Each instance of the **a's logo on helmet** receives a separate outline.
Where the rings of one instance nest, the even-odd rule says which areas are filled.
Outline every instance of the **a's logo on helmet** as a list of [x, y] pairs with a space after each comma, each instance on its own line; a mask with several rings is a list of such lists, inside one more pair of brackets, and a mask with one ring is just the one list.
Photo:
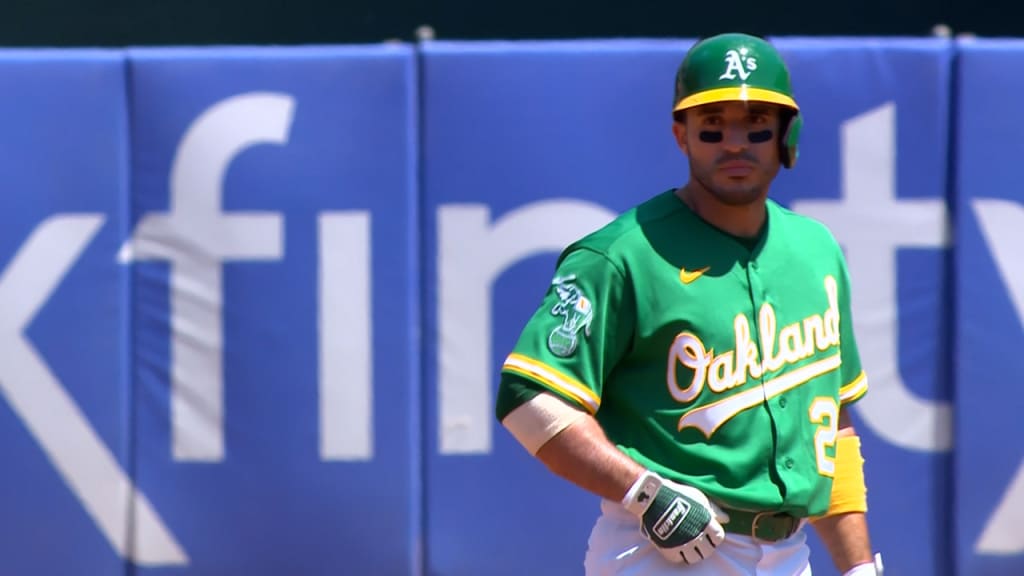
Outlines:
[[757, 67], [756, 57], [748, 56], [748, 48], [742, 48], [738, 50], [733, 49], [728, 51], [724, 59], [726, 65], [726, 69], [719, 79], [727, 79], [734, 80], [738, 78], [745, 81]]

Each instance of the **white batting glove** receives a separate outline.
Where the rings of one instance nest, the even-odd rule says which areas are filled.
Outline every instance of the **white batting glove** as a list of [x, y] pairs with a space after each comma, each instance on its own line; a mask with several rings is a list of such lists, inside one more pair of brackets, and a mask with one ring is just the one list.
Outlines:
[[842, 575], [844, 576], [883, 576], [883, 565], [881, 555], [880, 553], [876, 553], [874, 557], [874, 561], [870, 563], [861, 564], [853, 567]]
[[622, 505], [641, 520], [641, 531], [647, 539], [651, 541], [663, 556], [671, 562], [694, 564], [712, 555], [719, 543], [724, 540], [725, 534], [721, 522], [728, 522], [728, 517], [698, 489], [669, 481], [650, 471], [645, 471], [629, 490], [623, 500]]

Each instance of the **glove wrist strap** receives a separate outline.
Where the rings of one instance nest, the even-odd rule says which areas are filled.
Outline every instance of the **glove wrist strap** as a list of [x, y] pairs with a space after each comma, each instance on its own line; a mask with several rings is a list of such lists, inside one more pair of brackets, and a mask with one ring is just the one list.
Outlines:
[[842, 576], [878, 576], [879, 574], [874, 563], [865, 563], [853, 567], [849, 570]]
[[662, 478], [655, 473], [649, 470], [645, 470], [633, 484], [627, 492], [621, 503], [624, 508], [631, 513], [637, 516], [642, 516], [654, 501], [655, 497], [663, 484]]

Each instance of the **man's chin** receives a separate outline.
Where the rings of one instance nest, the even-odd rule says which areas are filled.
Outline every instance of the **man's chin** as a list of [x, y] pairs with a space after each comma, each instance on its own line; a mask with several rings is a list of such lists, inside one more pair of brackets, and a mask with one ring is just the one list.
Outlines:
[[742, 206], [751, 204], [757, 202], [762, 199], [762, 190], [748, 185], [732, 186], [727, 185], [717, 187], [711, 191], [712, 195], [721, 203], [733, 206]]

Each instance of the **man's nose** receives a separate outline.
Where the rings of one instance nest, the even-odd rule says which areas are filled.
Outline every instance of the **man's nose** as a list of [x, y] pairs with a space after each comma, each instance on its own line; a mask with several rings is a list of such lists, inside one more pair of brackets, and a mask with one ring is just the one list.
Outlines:
[[723, 146], [730, 150], [739, 150], [744, 149], [749, 145], [748, 130], [744, 127], [734, 125], [726, 126], [723, 132]]

